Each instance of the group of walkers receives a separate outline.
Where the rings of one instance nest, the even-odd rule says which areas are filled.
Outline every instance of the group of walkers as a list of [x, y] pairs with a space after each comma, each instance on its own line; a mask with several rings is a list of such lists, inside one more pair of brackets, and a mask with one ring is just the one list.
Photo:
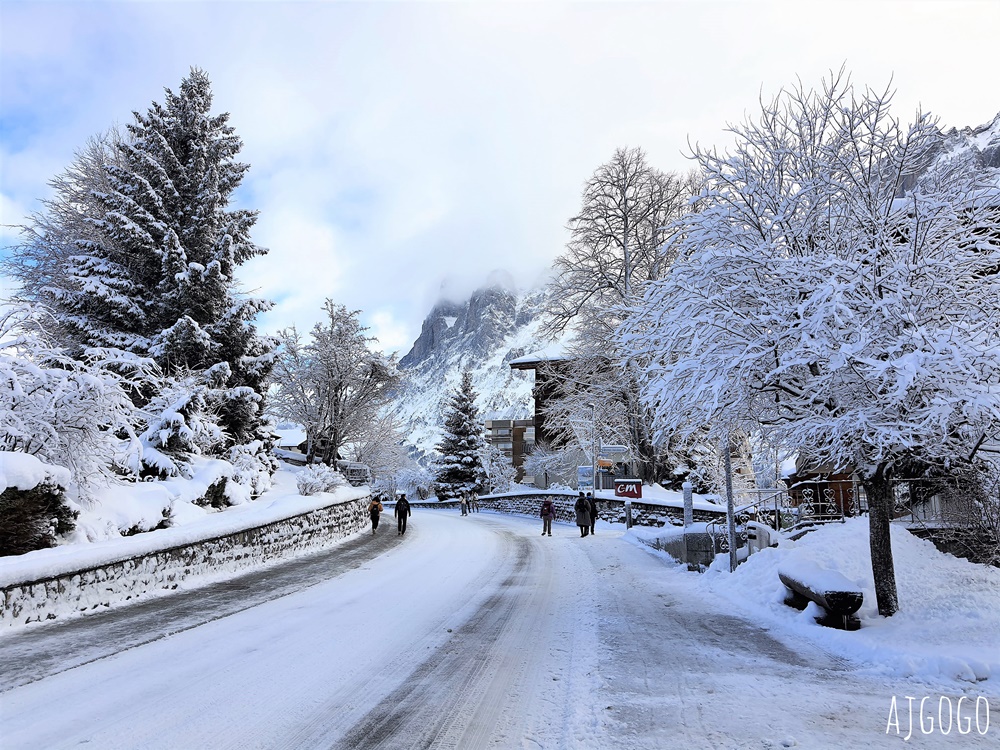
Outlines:
[[465, 516], [472, 512], [479, 512], [478, 492], [473, 491], [460, 494], [459, 500], [461, 511], [461, 515]]
[[[394, 514], [397, 520], [397, 535], [405, 535], [407, 524], [407, 519], [412, 513], [409, 501], [406, 498], [405, 493], [401, 493], [397, 499], [395, 505]], [[369, 513], [372, 525], [372, 533], [375, 534], [379, 524], [380, 516], [384, 509], [380, 500], [374, 497], [369, 504]]]
[[[591, 493], [580, 492], [574, 506], [576, 523], [580, 528], [582, 538], [590, 534], [594, 534], [598, 513], [595, 499]], [[394, 514], [397, 520], [397, 535], [405, 535], [408, 517], [412, 514], [411, 507], [404, 492], [396, 500]], [[556, 516], [556, 508], [551, 498], [546, 498], [541, 504], [541, 517], [543, 521], [542, 535], [552, 536], [552, 522]], [[479, 512], [478, 494], [474, 492], [460, 494], [459, 500], [462, 516], [467, 515], [471, 512]], [[379, 498], [372, 498], [368, 509], [374, 535], [379, 525], [380, 515], [384, 509]]]
[[[576, 516], [576, 523], [580, 528], [582, 537], [594, 534], [598, 513], [595, 499], [591, 493], [580, 492], [577, 500], [574, 505], [574, 509]], [[551, 499], [547, 498], [541, 504], [541, 517], [543, 521], [543, 528], [542, 535], [551, 536], [552, 521], [556, 518], [555, 505]]]

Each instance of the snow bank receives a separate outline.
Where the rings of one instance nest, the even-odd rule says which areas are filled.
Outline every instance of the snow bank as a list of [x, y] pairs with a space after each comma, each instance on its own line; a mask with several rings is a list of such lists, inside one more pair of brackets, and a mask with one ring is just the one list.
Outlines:
[[64, 467], [45, 464], [33, 455], [18, 452], [0, 451], [0, 493], [12, 487], [22, 491], [30, 490], [46, 481], [64, 488], [68, 487], [70, 483], [70, 471]]
[[0, 626], [15, 627], [114, 606], [125, 601], [161, 595], [175, 589], [201, 585], [331, 546], [367, 526], [368, 488], [343, 487], [337, 492], [303, 498], [295, 492], [293, 476], [280, 471], [276, 489], [252, 504], [207, 516], [185, 526], [90, 544], [73, 544], [0, 559]]
[[[162, 516], [163, 503], [174, 499], [174, 527], [123, 537], [107, 536], [91, 543], [72, 543], [15, 556], [0, 557], [0, 586], [53, 577], [74, 571], [105, 565], [165, 549], [193, 544], [207, 539], [229, 535], [283, 520], [325, 507], [366, 497], [370, 492], [368, 487], [343, 487], [334, 492], [305, 497], [298, 494], [293, 472], [280, 471], [275, 474], [273, 487], [256, 501], [216, 512], [182, 501], [190, 496], [180, 489], [186, 486], [184, 481], [132, 484], [109, 489], [97, 510], [84, 510], [78, 523], [88, 527], [103, 524], [117, 527], [116, 513], [126, 514], [130, 520], [138, 513], [146, 513], [151, 519]], [[175, 498], [170, 492], [180, 492]], [[87, 541], [83, 537], [74, 541]]]
[[[728, 558], [716, 562], [696, 585], [712, 590], [751, 614], [756, 622], [764, 624], [772, 631], [782, 631], [812, 640], [827, 649], [858, 664], [863, 671], [929, 680], [943, 678], [971, 681], [1000, 677], [1000, 570], [976, 564], [943, 553], [901, 527], [892, 525], [892, 538], [900, 611], [890, 619], [878, 616], [871, 566], [867, 519], [860, 518], [823, 527], [796, 541], [782, 540], [777, 548], [767, 548], [749, 557], [733, 574], [728, 571]], [[864, 602], [857, 614], [861, 621], [861, 631], [839, 632], [814, 623], [812, 611], [799, 612], [783, 604], [786, 592], [778, 577], [778, 568], [803, 569], [814, 566], [841, 574], [864, 593]]]

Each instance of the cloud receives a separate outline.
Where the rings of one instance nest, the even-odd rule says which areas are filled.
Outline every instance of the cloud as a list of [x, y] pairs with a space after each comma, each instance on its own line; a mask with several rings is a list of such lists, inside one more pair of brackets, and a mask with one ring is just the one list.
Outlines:
[[450, 294], [479, 287], [494, 268], [507, 268], [521, 287], [536, 281], [567, 242], [566, 222], [578, 207], [583, 181], [620, 146], [641, 146], [660, 169], [687, 170], [687, 142], [726, 145], [725, 128], [799, 76], [809, 86], [846, 61], [857, 82], [882, 86], [895, 74], [897, 116], [906, 119], [920, 102], [955, 126], [977, 124], [993, 117], [997, 102], [975, 94], [995, 90], [992, 34], [1000, 21], [997, 3], [915, 3], [867, 3], [864, 18], [817, 3], [198, 3], [6, 3], [0, 6], [0, 85], [4, 98], [0, 124], [0, 185], [5, 213], [36, 211], [48, 179], [65, 168], [89, 136], [122, 122], [179, 83], [192, 64], [209, 71], [218, 111], [227, 111], [244, 144], [243, 158], [252, 168], [238, 194], [239, 205], [261, 211], [254, 239], [271, 251], [242, 268], [241, 283], [278, 303], [261, 321], [262, 328], [312, 324], [325, 297], [364, 312], [363, 319], [390, 346], [413, 339], [446, 278]]

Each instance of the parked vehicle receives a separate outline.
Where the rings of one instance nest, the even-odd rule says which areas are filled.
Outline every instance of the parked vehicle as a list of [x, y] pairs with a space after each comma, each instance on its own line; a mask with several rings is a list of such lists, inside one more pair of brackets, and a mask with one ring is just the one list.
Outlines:
[[371, 483], [371, 472], [369, 466], [362, 463], [343, 460], [338, 460], [336, 463], [337, 470], [343, 475], [352, 486], [359, 486]]

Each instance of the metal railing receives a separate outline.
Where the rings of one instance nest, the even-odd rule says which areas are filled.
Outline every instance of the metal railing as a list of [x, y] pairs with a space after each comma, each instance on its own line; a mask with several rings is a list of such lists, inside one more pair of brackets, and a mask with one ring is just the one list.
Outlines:
[[[738, 547], [747, 544], [752, 524], [759, 524], [774, 530], [788, 532], [833, 522], [841, 522], [848, 517], [862, 515], [867, 512], [867, 499], [860, 484], [852, 480], [819, 480], [800, 482], [785, 488], [777, 488], [735, 491], [735, 522]], [[719, 519], [708, 524], [707, 530], [714, 540], [716, 554], [729, 551], [728, 519]]]

